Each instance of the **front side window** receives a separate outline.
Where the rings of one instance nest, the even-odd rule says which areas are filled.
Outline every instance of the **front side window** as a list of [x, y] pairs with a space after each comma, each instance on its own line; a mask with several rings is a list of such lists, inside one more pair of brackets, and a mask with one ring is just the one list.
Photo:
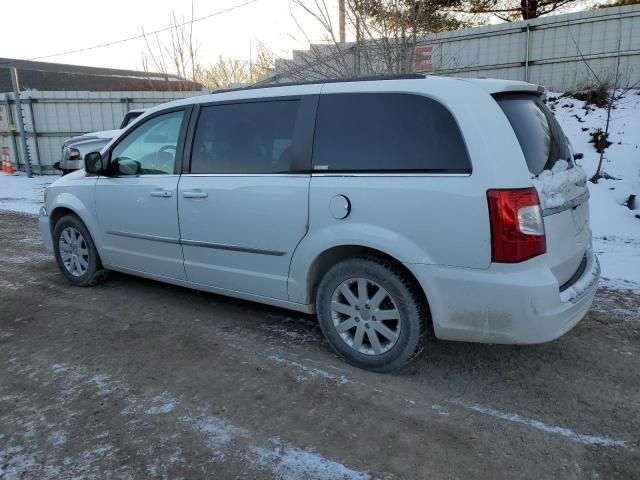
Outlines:
[[289, 173], [292, 164], [295, 127], [299, 109], [300, 100], [269, 101], [215, 105], [202, 107], [194, 138], [191, 160], [191, 173], [200, 174], [232, 174]]
[[177, 111], [156, 116], [144, 122], [113, 148], [111, 155], [111, 165], [115, 172], [120, 175], [165, 174], [173, 174], [180, 131], [185, 111]]
[[321, 94], [318, 110], [313, 152], [313, 168], [317, 171], [347, 172], [352, 171], [379, 172], [453, 172], [467, 173], [471, 171], [471, 164], [461, 132], [452, 114], [440, 103], [424, 96], [396, 93], [360, 93], [356, 94]]

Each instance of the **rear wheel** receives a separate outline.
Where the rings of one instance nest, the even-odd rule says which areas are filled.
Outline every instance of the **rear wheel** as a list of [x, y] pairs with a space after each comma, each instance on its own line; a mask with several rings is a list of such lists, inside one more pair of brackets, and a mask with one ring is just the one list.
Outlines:
[[56, 224], [53, 231], [54, 251], [57, 263], [62, 273], [72, 284], [83, 287], [92, 286], [103, 280], [106, 276], [106, 272], [103, 268], [97, 251], [90, 234], [83, 223], [76, 216], [68, 215], [61, 218]]
[[428, 312], [424, 300], [404, 272], [390, 262], [376, 258], [355, 258], [338, 263], [327, 272], [320, 282], [316, 299], [316, 308], [321, 328], [333, 349], [348, 362], [361, 368], [381, 372], [388, 372], [403, 367], [423, 350]]

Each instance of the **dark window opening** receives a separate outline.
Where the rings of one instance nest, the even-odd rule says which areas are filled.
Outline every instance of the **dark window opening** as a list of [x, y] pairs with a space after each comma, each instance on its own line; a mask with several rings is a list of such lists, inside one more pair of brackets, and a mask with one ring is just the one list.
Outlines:
[[529, 169], [532, 174], [537, 176], [544, 170], [550, 170], [558, 160], [562, 159], [568, 161], [572, 165], [568, 143], [564, 134], [554, 115], [543, 102], [540, 96], [530, 94], [510, 93], [496, 95], [495, 98], [510, 122], [522, 149]]
[[299, 100], [283, 100], [214, 105], [202, 107], [194, 138], [191, 160], [191, 173], [200, 174], [231, 174], [286, 173], [290, 171], [292, 163], [296, 121], [300, 104]]
[[354, 171], [377, 172], [454, 172], [467, 173], [471, 171], [471, 164], [461, 132], [453, 116], [443, 105], [432, 99], [420, 95], [393, 93], [359, 93], [355, 94], [327, 94], [320, 97], [317, 118], [313, 154], [313, 168], [317, 171], [342, 172]]

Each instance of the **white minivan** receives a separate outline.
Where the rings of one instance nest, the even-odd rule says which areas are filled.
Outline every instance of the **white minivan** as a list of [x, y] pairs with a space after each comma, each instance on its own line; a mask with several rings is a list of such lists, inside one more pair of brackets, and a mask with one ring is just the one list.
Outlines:
[[60, 269], [73, 285], [92, 286], [110, 269], [174, 284], [315, 314], [331, 347], [346, 360], [364, 369], [385, 372], [404, 366], [424, 348], [426, 338], [512, 344], [548, 342], [564, 334], [586, 315], [595, 294], [601, 268], [591, 246], [586, 179], [558, 123], [544, 103], [544, 89], [524, 82], [407, 76], [240, 89], [177, 101], [152, 108], [102, 150], [85, 156], [85, 170], [71, 173], [50, 186], [40, 216], [40, 229], [45, 245], [54, 251]]

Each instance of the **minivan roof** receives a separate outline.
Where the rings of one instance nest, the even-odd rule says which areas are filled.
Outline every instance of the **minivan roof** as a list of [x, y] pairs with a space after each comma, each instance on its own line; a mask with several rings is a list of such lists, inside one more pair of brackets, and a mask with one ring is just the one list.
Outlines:
[[[527, 82], [485, 78], [470, 78], [448, 77], [420, 74], [408, 74], [384, 76], [358, 77], [339, 79], [328, 79], [300, 82], [269, 84], [257, 84], [245, 87], [219, 90], [214, 91], [209, 94], [182, 99], [159, 105], [148, 110], [145, 115], [167, 108], [200, 103], [213, 102], [217, 100], [216, 96], [227, 94], [241, 94], [245, 92], [250, 95], [255, 90], [257, 97], [262, 97], [267, 92], [288, 87], [294, 87], [296, 94], [320, 94], [323, 85], [349, 83], [367, 83], [404, 80], [411, 81], [421, 80], [428, 82], [432, 79], [441, 82], [450, 82], [453, 88], [460, 82], [469, 83], [481, 88], [490, 94], [509, 92], [520, 92], [543, 93], [545, 88]], [[282, 96], [282, 90], [275, 95]]]

